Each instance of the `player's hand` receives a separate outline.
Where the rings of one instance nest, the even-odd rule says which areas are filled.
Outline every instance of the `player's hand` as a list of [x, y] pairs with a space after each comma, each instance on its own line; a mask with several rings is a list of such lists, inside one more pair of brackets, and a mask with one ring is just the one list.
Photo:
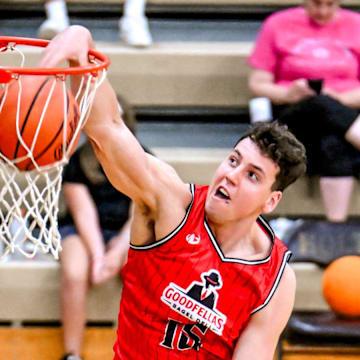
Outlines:
[[77, 25], [75, 25], [68, 28], [56, 36], [54, 38], [44, 50], [40, 60], [39, 67], [55, 67], [60, 63], [64, 61], [69, 61], [74, 65], [78, 65], [85, 66], [89, 64], [88, 59], [88, 53], [94, 46], [90, 32], [84, 27]]
[[313, 96], [316, 95], [315, 91], [309, 87], [306, 79], [296, 79], [291, 85], [288, 89], [287, 94], [287, 102], [291, 104], [291, 103], [295, 103], [307, 97]]

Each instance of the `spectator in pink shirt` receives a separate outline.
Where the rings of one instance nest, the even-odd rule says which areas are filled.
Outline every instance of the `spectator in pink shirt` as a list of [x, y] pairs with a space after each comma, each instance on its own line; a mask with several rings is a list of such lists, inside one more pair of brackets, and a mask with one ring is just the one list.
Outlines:
[[[258, 36], [253, 52], [249, 59], [252, 69], [249, 79], [249, 88], [256, 97], [267, 97], [272, 101], [274, 114], [281, 122], [286, 123], [289, 127], [304, 144], [307, 150], [309, 174], [320, 174], [320, 187], [327, 219], [334, 222], [346, 221], [354, 180], [360, 173], [360, 131], [360, 50], [360, 14], [340, 8], [340, 0], [304, 0], [304, 6], [286, 9], [273, 14], [266, 19]], [[316, 79], [319, 86], [322, 81], [322, 88], [311, 87], [311, 81]]]

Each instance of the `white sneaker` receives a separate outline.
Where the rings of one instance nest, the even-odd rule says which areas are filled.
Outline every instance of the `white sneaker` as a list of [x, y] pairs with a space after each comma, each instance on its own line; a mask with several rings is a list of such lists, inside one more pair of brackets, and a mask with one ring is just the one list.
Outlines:
[[287, 218], [282, 217], [278, 217], [280, 218], [273, 219], [269, 222], [277, 237], [284, 241], [285, 240], [285, 236], [291, 229], [295, 229], [303, 223], [303, 219], [292, 220]]
[[59, 33], [66, 29], [69, 25], [69, 19], [59, 20], [48, 19], [43, 22], [39, 28], [38, 33], [38, 38], [49, 40], [50, 40], [54, 37]]
[[131, 46], [138, 47], [146, 47], [152, 45], [152, 38], [150, 33], [149, 26], [147, 18], [143, 16], [135, 17], [125, 16], [120, 19], [119, 23], [120, 35], [123, 41], [127, 44]]

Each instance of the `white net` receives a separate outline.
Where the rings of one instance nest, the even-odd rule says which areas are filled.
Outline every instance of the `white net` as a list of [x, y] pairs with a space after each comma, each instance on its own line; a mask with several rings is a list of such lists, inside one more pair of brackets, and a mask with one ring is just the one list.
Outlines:
[[56, 164], [52, 170], [46, 171], [35, 170], [30, 172], [19, 172], [13, 167], [9, 166], [4, 162], [0, 162], [0, 180], [1, 188], [0, 197], [1, 201], [0, 224], [0, 235], [3, 243], [2, 248], [2, 257], [6, 257], [10, 253], [18, 251], [27, 257], [34, 257], [39, 249], [44, 253], [50, 252], [56, 258], [58, 258], [58, 253], [61, 249], [60, 240], [60, 236], [57, 223], [59, 194], [61, 189], [62, 173], [63, 165]]
[[[89, 114], [96, 90], [106, 76], [106, 69], [99, 72], [77, 76], [77, 91], [74, 97], [78, 106], [78, 111], [73, 110], [74, 114], [70, 114], [71, 108], [69, 98], [70, 79], [65, 75], [50, 76], [46, 78], [47, 89], [45, 98], [40, 110], [33, 121], [32, 135], [26, 134], [24, 116], [22, 112], [25, 105], [25, 91], [29, 86], [29, 75], [12, 74], [12, 79], [9, 83], [1, 85], [0, 94], [0, 132], [5, 133], [1, 120], [6, 118], [7, 123], [13, 123], [14, 127], [11, 131], [16, 134], [16, 152], [11, 148], [11, 156], [3, 148], [10, 148], [9, 144], [0, 145], [0, 261], [16, 251], [26, 257], [33, 258], [39, 250], [43, 253], [50, 253], [57, 259], [61, 248], [60, 235], [58, 229], [59, 198], [62, 179], [62, 171], [77, 143], [81, 130], [85, 123]], [[49, 150], [49, 147], [39, 153], [43, 136], [44, 127], [49, 127], [49, 122], [55, 115], [51, 103], [55, 97], [61, 102], [57, 109], [61, 117], [60, 144], [52, 153], [55, 160], [45, 164], [41, 163], [43, 153]], [[25, 57], [22, 51], [10, 45], [5, 48], [0, 49], [0, 54], [8, 52], [16, 52], [20, 54], [21, 60], [21, 67], [24, 67], [24, 61]], [[7, 142], [7, 136], [11, 143], [10, 135], [6, 134], [1, 138], [1, 142]], [[13, 119], [8, 118], [13, 115]]]

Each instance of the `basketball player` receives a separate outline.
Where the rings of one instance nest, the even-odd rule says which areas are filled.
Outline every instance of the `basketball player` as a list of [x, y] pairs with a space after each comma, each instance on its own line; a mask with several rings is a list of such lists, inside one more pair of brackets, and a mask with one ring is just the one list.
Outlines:
[[[244, 135], [217, 169], [209, 186], [186, 185], [170, 166], [145, 153], [135, 138], [127, 129], [120, 116], [114, 91], [107, 80], [98, 89], [90, 117], [84, 128], [109, 179], [118, 190], [128, 195], [135, 202], [135, 208], [128, 261], [122, 272], [124, 284], [121, 300], [117, 338], [114, 348], [116, 360], [123, 359], [234, 359], [271, 360], [281, 333], [292, 311], [295, 293], [295, 276], [287, 262], [291, 254], [272, 231], [260, 214], [273, 211], [281, 199], [284, 189], [304, 173], [306, 158], [304, 148], [287, 129], [275, 123], [259, 124]], [[72, 65], [87, 65], [87, 53], [93, 43], [89, 30], [75, 25], [57, 36], [45, 50], [40, 66], [54, 66], [64, 60], [69, 60]], [[194, 285], [207, 286], [213, 294], [213, 300], [206, 305], [195, 294]]]

